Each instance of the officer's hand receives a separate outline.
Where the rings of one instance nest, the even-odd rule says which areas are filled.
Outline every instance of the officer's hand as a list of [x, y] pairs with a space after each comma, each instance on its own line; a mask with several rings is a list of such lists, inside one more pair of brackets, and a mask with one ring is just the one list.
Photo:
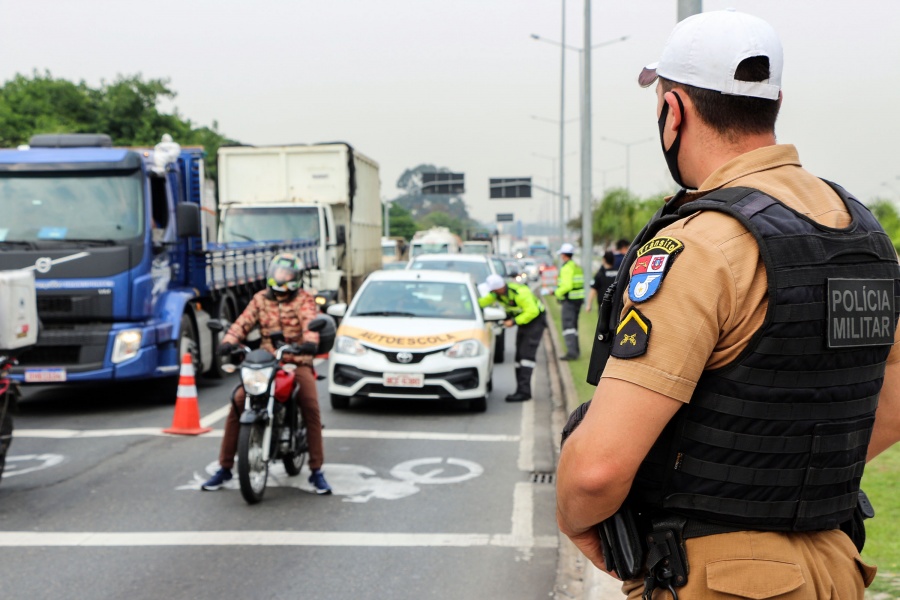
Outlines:
[[587, 313], [591, 312], [592, 306], [592, 304], [586, 304], [585, 307], [585, 312], [587, 312]]
[[512, 319], [508, 319], [504, 321], [504, 326], [508, 328], [509, 328], [513, 327], [514, 323], [514, 320]]
[[222, 342], [217, 349], [217, 354], [220, 356], [226, 356], [231, 354], [238, 346], [229, 342]]
[[298, 355], [310, 355], [314, 356], [317, 352], [318, 348], [318, 344], [314, 342], [304, 342], [298, 346]]

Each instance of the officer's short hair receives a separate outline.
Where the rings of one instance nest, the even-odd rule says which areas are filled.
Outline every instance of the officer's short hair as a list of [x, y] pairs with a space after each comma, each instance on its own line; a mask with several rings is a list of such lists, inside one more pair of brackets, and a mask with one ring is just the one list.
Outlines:
[[[780, 107], [780, 101], [748, 96], [731, 95], [679, 83], [659, 77], [659, 81], [663, 91], [667, 92], [676, 87], [682, 89], [691, 99], [700, 117], [711, 127], [720, 134], [732, 140], [739, 134], [760, 134], [773, 132]], [[764, 56], [746, 58], [739, 64], [735, 72], [734, 79], [742, 81], [764, 81], [769, 78], [769, 58]]]

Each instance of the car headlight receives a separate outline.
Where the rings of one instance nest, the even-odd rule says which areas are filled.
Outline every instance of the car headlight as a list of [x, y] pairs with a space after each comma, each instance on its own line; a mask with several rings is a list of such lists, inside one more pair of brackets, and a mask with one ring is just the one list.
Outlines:
[[335, 341], [334, 352], [341, 354], [346, 354], [354, 356], [360, 356], [366, 353], [366, 349], [357, 339], [347, 336], [338, 336]]
[[477, 356], [481, 354], [482, 346], [477, 340], [471, 339], [456, 343], [446, 351], [446, 356], [450, 358], [468, 358]]
[[270, 367], [261, 369], [241, 368], [241, 377], [244, 388], [247, 393], [253, 396], [261, 395], [267, 391], [272, 374], [273, 368]]
[[117, 364], [136, 356], [140, 348], [142, 339], [142, 331], [139, 329], [129, 329], [118, 332], [115, 338], [111, 359], [112, 363]]

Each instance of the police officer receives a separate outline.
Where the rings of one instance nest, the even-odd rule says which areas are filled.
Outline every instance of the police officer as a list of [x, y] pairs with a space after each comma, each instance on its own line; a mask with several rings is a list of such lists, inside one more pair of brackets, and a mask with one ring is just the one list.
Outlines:
[[531, 377], [536, 364], [536, 354], [546, 325], [545, 308], [540, 299], [536, 297], [527, 285], [506, 282], [501, 275], [491, 274], [479, 288], [486, 288], [487, 293], [479, 299], [479, 305], [483, 308], [498, 302], [507, 312], [507, 318], [504, 322], [505, 327], [517, 326], [515, 363], [516, 373], [516, 391], [505, 398], [506, 402], [518, 402], [531, 400]]
[[618, 270], [613, 266], [615, 261], [615, 255], [613, 251], [606, 251], [603, 256], [601, 262], [601, 266], [596, 273], [590, 288], [587, 301], [585, 307], [585, 312], [591, 312], [595, 298], [602, 298], [607, 289], [615, 282]]
[[656, 84], [658, 122], [663, 152], [673, 179], [684, 189], [668, 200], [633, 243], [621, 267], [608, 324], [600, 322], [591, 359], [592, 377], [602, 374], [590, 408], [576, 410], [566, 427], [557, 476], [558, 525], [593, 563], [624, 578], [623, 591], [631, 598], [724, 598], [861, 599], [876, 570], [861, 560], [862, 518], [869, 512], [858, 487], [865, 463], [900, 439], [900, 350], [892, 349], [897, 319], [900, 270], [892, 243], [866, 208], [846, 191], [803, 170], [795, 147], [776, 144], [774, 126], [781, 102], [782, 48], [776, 32], [765, 21], [736, 11], [713, 11], [689, 17], [675, 27], [658, 61], [641, 72], [641, 85]]
[[562, 331], [568, 351], [560, 360], [576, 360], [580, 355], [578, 332], [578, 317], [585, 297], [583, 272], [581, 267], [573, 261], [574, 247], [569, 243], [563, 243], [557, 253], [563, 263], [560, 270], [556, 289], [554, 295], [562, 305]]

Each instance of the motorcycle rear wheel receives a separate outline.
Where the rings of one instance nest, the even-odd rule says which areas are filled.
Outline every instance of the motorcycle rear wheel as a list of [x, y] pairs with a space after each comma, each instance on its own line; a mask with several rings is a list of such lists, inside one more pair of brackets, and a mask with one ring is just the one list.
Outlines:
[[242, 424], [239, 434], [238, 449], [238, 474], [241, 493], [245, 501], [249, 504], [255, 504], [262, 501], [266, 486], [268, 473], [268, 463], [263, 458], [263, 441], [265, 425], [258, 423]]

